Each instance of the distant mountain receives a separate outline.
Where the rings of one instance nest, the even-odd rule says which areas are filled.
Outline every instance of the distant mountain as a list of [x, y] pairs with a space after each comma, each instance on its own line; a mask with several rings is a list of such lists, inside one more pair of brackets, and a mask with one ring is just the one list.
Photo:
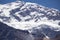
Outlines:
[[[41, 5], [35, 3], [25, 2], [19, 1], [15, 1], [17, 2], [13, 2], [5, 4], [1, 5], [3, 4], [0, 4], [0, 23], [1, 21], [0, 26], [1, 26], [0, 29], [1, 30], [0, 34], [1, 32], [0, 36], [2, 36], [0, 39], [3, 40], [5, 40], [5, 37], [5, 36], [9, 39], [6, 39], [7, 40], [48, 40], [46, 39], [51, 40], [58, 40], [59, 39], [60, 40], [59, 37], [60, 39], [60, 11], [56, 9], [52, 8], [45, 7]], [[6, 36], [10, 35], [9, 36], [9, 37]], [[12, 30], [11, 32], [9, 31]], [[14, 38], [17, 37], [16, 39]]]

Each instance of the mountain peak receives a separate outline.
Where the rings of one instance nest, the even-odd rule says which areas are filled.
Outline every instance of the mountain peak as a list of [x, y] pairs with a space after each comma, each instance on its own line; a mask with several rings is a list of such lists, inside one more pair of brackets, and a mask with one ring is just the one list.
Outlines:
[[[19, 29], [26, 30], [30, 29], [34, 27], [38, 27], [37, 26], [42, 24], [51, 25], [51, 27], [58, 28], [60, 28], [60, 24], [59, 26], [60, 20], [60, 11], [56, 9], [52, 8], [45, 7], [41, 5], [35, 3], [25, 2], [19, 1], [15, 1], [17, 2], [13, 2], [5, 4], [0, 4], [0, 21], [14, 28]], [[20, 28], [20, 26], [21, 26], [21, 27]]]

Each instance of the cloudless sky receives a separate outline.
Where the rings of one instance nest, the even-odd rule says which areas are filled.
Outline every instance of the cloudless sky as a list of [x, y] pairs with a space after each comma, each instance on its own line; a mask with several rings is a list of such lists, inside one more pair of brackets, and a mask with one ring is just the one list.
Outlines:
[[[51, 8], [55, 8], [59, 10], [60, 10], [60, 0], [22, 0], [20, 1], [31, 2], [38, 3], [38, 4]], [[17, 0], [0, 0], [0, 4], [3, 4], [15, 1]]]

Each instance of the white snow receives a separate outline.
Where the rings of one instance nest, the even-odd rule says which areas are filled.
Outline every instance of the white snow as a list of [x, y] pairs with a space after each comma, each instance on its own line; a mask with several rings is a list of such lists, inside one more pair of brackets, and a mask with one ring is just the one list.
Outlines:
[[[39, 5], [39, 7], [40, 7], [42, 8], [38, 8], [38, 5], [39, 4], [33, 3], [25, 2], [27, 3], [21, 2], [16, 3], [18, 2], [11, 2], [13, 3], [9, 3], [4, 5], [0, 5], [0, 11], [4, 11], [0, 14], [0, 16], [9, 17], [10, 17], [9, 22], [2, 21], [5, 20], [0, 18], [0, 21], [14, 28], [19, 29], [26, 30], [30, 29], [34, 27], [37, 27], [38, 25], [45, 24], [55, 28], [60, 28], [60, 25], [57, 24], [60, 22], [60, 20], [55, 20], [54, 22], [52, 18], [52, 20], [48, 20], [48, 18], [46, 17], [41, 18], [41, 20], [39, 19], [36, 23], [35, 20], [37, 19], [30, 17], [32, 16], [35, 15], [35, 17], [38, 16], [45, 15], [36, 11], [30, 12], [30, 14], [31, 16], [28, 15], [29, 16], [23, 17], [20, 15], [19, 16], [19, 12], [23, 12], [27, 10], [27, 9], [31, 10], [28, 8], [31, 7], [37, 9], [37, 10], [47, 12], [44, 8], [46, 8], [46, 7]], [[20, 11], [15, 13], [14, 15], [22, 19], [20, 20], [22, 21], [17, 21], [17, 19], [16, 19], [12, 16], [11, 16], [9, 11], [13, 10], [11, 9], [17, 9], [15, 8], [20, 8]], [[32, 18], [33, 19], [29, 21], [25, 21], [26, 19], [30, 19], [28, 18]], [[56, 11], [51, 10], [54, 14]], [[23, 4], [23, 6], [21, 8], [20, 6]], [[21, 10], [25, 8], [26, 10]], [[50, 12], [46, 13], [49, 14], [50, 14]], [[8, 5], [11, 4], [10, 6]], [[50, 10], [49, 8], [47, 9]], [[54, 16], [56, 15], [55, 13]], [[60, 29], [58, 29], [59, 30], [60, 32]], [[19, 6], [16, 6], [17, 5]], [[51, 14], [52, 16], [52, 13]], [[6, 18], [5, 17], [5, 19], [6, 19]]]

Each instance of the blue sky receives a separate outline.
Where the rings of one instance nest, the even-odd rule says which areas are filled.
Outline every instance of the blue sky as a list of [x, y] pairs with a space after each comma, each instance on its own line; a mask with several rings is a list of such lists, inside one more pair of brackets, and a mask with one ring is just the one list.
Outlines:
[[[31, 2], [38, 3], [38, 4], [51, 8], [55, 8], [59, 10], [60, 10], [60, 0], [22, 0], [20, 1]], [[3, 4], [15, 1], [17, 0], [0, 0], [0, 4]]]

